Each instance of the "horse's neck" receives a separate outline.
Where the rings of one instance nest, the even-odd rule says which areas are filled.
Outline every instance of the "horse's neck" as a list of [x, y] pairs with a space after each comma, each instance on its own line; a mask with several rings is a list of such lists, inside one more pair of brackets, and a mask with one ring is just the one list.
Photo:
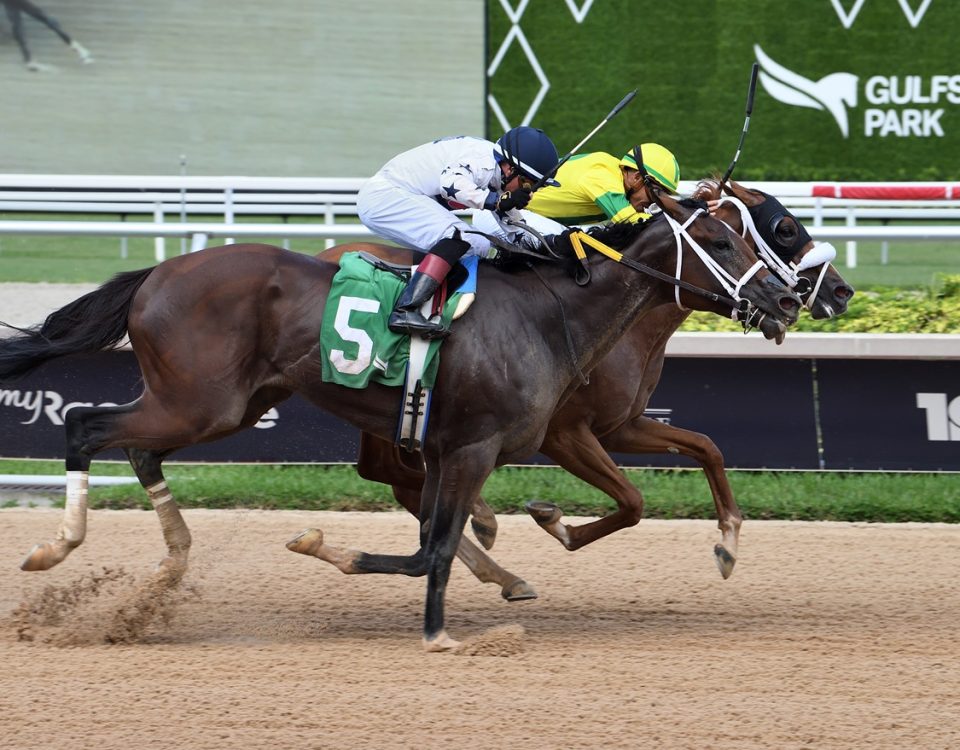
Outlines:
[[[581, 384], [580, 375], [588, 372], [602, 361], [624, 336], [632, 338], [632, 331], [652, 312], [662, 308], [669, 310], [672, 291], [666, 284], [608, 259], [599, 259], [592, 262], [593, 279], [584, 291], [590, 299], [567, 318], [579, 372], [573, 372], [574, 379], [566, 390], [566, 396]], [[685, 311], [675, 308], [677, 314], [668, 318], [671, 334], [686, 316]]]

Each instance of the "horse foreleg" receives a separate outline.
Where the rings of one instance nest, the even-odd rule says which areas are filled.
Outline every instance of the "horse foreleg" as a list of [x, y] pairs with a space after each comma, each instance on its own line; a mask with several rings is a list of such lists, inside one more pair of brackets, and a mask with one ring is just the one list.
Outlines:
[[427, 590], [423, 634], [423, 646], [426, 651], [449, 651], [459, 644], [448, 636], [444, 627], [445, 592], [452, 562], [473, 500], [493, 466], [491, 456], [478, 455], [475, 448], [447, 458], [442, 472], [438, 467], [427, 473], [423, 501], [429, 503], [429, 512], [421, 507], [421, 547], [410, 556], [377, 554], [337, 550], [324, 543], [322, 531], [315, 529], [304, 530], [286, 545], [293, 551], [317, 557], [333, 564], [344, 573], [385, 573], [427, 577]]
[[708, 482], [715, 505], [722, 537], [721, 542], [714, 547], [715, 560], [724, 579], [731, 575], [737, 559], [739, 534], [742, 521], [742, 515], [733, 495], [725, 470], [722, 454], [714, 442], [705, 435], [673, 426], [645, 417], [638, 417], [604, 438], [603, 446], [611, 451], [637, 454], [652, 453], [669, 453], [685, 455], [697, 461], [702, 467]]
[[[435, 497], [429, 516], [430, 527], [425, 547], [427, 574], [427, 589], [423, 636], [424, 649], [428, 651], [448, 651], [460, 645], [445, 632], [445, 593], [452, 561], [471, 507], [480, 493], [484, 482], [494, 468], [498, 447], [491, 440], [451, 452], [435, 463], [428, 466], [428, 474], [422, 499], [423, 504]], [[435, 483], [430, 480], [437, 476]]]
[[[501, 567], [495, 561], [469, 540], [466, 536], [462, 534], [457, 550], [456, 555], [466, 566], [477, 579], [484, 583], [495, 583], [501, 586], [501, 596], [508, 601], [535, 599], [538, 595], [533, 587], [524, 580]], [[415, 516], [419, 516], [420, 500], [420, 491], [394, 486], [393, 491], [398, 502]]]
[[[419, 516], [420, 495], [424, 480], [424, 469], [421, 455], [402, 451], [391, 441], [385, 440], [367, 432], [362, 432], [356, 470], [362, 478], [393, 486], [396, 500], [413, 514]], [[485, 549], [491, 549], [496, 538], [497, 524], [495, 513], [479, 496], [474, 503], [471, 522], [474, 533]], [[399, 490], [411, 490], [415, 503], [397, 494]]]
[[186, 572], [188, 556], [191, 545], [191, 535], [167, 485], [162, 472], [161, 463], [166, 453], [137, 449], [125, 449], [126, 454], [141, 484], [144, 488], [157, 514], [168, 551], [167, 557], [160, 562], [159, 567], [172, 578], [178, 580]]
[[583, 524], [572, 526], [561, 522], [562, 510], [553, 503], [535, 501], [526, 503], [526, 509], [542, 528], [561, 542], [566, 549], [572, 551], [616, 531], [637, 524], [642, 516], [643, 498], [639, 490], [627, 480], [585, 424], [581, 423], [572, 429], [549, 431], [540, 450], [566, 470], [604, 492], [616, 501], [618, 509], [605, 517]]

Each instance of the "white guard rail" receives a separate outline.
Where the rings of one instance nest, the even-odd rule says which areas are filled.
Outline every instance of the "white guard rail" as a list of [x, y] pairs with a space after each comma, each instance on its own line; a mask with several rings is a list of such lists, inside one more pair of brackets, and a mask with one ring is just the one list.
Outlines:
[[[356, 223], [356, 196], [364, 178], [323, 178], [66, 175], [0, 175], [0, 213], [55, 213], [100, 214], [117, 216], [152, 215], [154, 221], [24, 220], [0, 221], [0, 235], [84, 235], [121, 237], [121, 255], [126, 256], [126, 237], [153, 236], [157, 262], [166, 257], [164, 237], [182, 238], [181, 251], [200, 249], [213, 239], [229, 244], [237, 237], [267, 237], [292, 238], [324, 238], [328, 248], [338, 240], [370, 237], [370, 232], [360, 224], [337, 221], [344, 216]], [[747, 184], [776, 196], [804, 222], [815, 239], [846, 241], [846, 267], [856, 266], [856, 240], [880, 240], [882, 263], [887, 261], [890, 240], [954, 241], [960, 238], [960, 183], [908, 183], [904, 184], [856, 183], [753, 182]], [[315, 217], [315, 223], [240, 223], [235, 220], [240, 215]], [[188, 216], [223, 216], [223, 221], [189, 221]], [[936, 226], [908, 224], [904, 221], [954, 222]], [[680, 192], [690, 193], [697, 183], [683, 180]], [[862, 226], [858, 222], [866, 219], [885, 222], [883, 226]], [[824, 225], [825, 220], [844, 220], [844, 225]]]

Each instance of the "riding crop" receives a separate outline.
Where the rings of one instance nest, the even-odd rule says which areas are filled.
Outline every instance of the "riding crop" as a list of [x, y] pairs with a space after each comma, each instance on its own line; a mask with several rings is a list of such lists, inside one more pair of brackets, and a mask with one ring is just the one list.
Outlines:
[[636, 89], [627, 94], [622, 99], [603, 119], [599, 124], [595, 127], [572, 149], [565, 156], [560, 159], [554, 167], [540, 178], [531, 188], [532, 193], [548, 184], [551, 179], [565, 163], [568, 160], [591, 138], [608, 122], [630, 103], [637, 93]]
[[748, 91], [745, 116], [745, 120], [739, 141], [738, 146], [732, 161], [725, 172], [720, 181], [721, 187], [729, 179], [739, 159], [744, 141], [749, 129], [749, 125], [752, 112], [758, 75], [758, 64], [754, 61], [751, 71], [751, 77]]

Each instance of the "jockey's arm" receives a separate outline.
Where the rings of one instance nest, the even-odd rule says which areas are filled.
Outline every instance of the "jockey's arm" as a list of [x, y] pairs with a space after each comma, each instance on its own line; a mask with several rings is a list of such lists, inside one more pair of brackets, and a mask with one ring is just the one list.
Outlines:
[[619, 169], [611, 170], [605, 165], [599, 165], [589, 170], [582, 178], [578, 188], [585, 192], [610, 221], [617, 223], [626, 222], [634, 223], [646, 217], [646, 215], [639, 213], [624, 193], [623, 181]]
[[441, 183], [442, 195], [452, 209], [470, 208], [479, 209], [485, 208], [490, 209], [495, 208], [498, 196], [497, 191], [487, 187], [490, 183], [490, 176], [485, 173], [489, 170], [479, 170], [481, 174], [476, 174], [465, 166], [465, 165], [448, 165], [441, 173]]

